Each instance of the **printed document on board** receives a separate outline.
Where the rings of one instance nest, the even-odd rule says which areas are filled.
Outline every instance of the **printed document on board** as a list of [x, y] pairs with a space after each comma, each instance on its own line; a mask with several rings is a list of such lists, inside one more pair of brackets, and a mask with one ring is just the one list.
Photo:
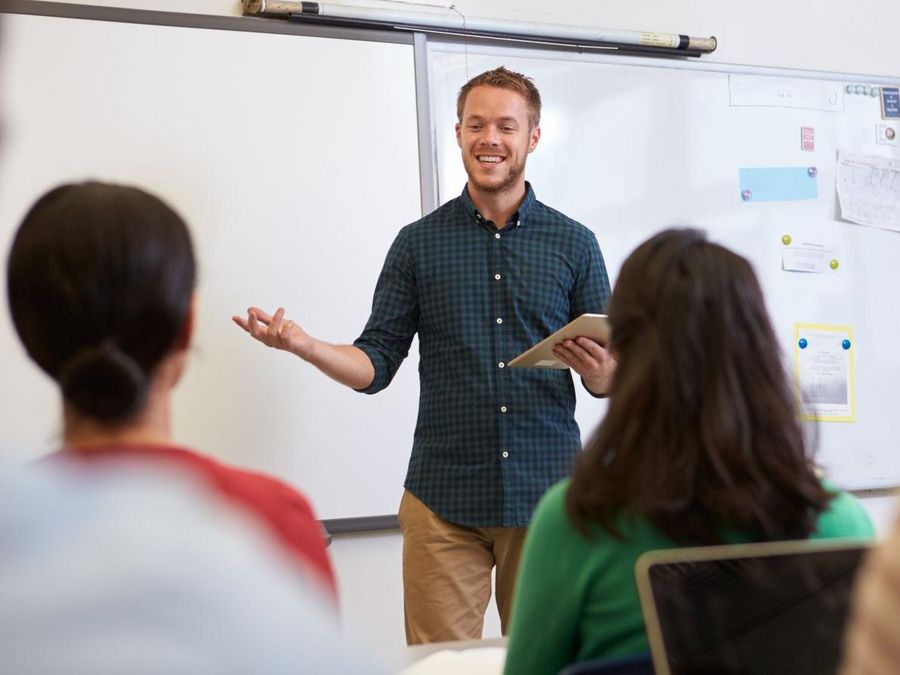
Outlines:
[[852, 329], [848, 326], [798, 323], [794, 325], [794, 366], [795, 384], [800, 401], [803, 419], [824, 421], [851, 422], [855, 420], [853, 357], [854, 346]]
[[900, 231], [900, 160], [868, 155], [859, 155], [839, 150], [836, 183], [836, 187], [840, 204], [841, 218], [858, 224]]

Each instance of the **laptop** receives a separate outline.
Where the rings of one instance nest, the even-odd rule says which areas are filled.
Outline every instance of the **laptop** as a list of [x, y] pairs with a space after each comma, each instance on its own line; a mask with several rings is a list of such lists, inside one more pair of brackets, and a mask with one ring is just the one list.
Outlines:
[[869, 543], [858, 540], [819, 540], [714, 546], [649, 552], [639, 557], [635, 572], [656, 675], [829, 675], [836, 672], [841, 660], [844, 632], [854, 580]]

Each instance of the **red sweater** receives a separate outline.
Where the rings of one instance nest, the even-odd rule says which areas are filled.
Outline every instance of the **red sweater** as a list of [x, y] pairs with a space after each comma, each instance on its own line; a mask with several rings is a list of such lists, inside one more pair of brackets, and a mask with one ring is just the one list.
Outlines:
[[187, 449], [166, 445], [134, 444], [109, 444], [65, 449], [52, 457], [92, 461], [113, 460], [138, 460], [182, 467], [184, 472], [193, 474], [208, 484], [217, 493], [239, 507], [253, 514], [275, 537], [300, 564], [304, 571], [310, 573], [336, 599], [336, 584], [333, 570], [326, 550], [323, 530], [306, 498], [296, 490], [278, 479], [248, 470], [225, 465]]

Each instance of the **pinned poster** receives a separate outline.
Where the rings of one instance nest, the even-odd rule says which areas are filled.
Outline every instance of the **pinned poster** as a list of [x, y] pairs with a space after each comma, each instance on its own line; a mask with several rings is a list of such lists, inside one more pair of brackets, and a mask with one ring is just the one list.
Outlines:
[[798, 323], [794, 325], [794, 373], [795, 385], [802, 410], [801, 417], [805, 420], [837, 422], [855, 422], [853, 353], [854, 349], [852, 328], [848, 326]]
[[836, 183], [841, 218], [858, 224], [900, 231], [900, 159], [893, 159], [879, 156], [862, 155], [839, 150], [838, 157]]

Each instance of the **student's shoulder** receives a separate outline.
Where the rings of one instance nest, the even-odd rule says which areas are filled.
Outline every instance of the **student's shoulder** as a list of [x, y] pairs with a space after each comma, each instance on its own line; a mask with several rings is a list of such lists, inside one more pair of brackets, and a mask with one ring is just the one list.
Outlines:
[[286, 509], [294, 513], [302, 513], [304, 517], [314, 518], [314, 513], [311, 504], [303, 494], [287, 483], [276, 477], [249, 469], [223, 463], [209, 456], [192, 453], [194, 462], [198, 468], [210, 478], [223, 495], [235, 500], [247, 503], [258, 509], [269, 510], [279, 510]]
[[620, 514], [615, 520], [621, 536], [614, 535], [594, 522], [588, 522], [584, 531], [577, 527], [570, 516], [567, 507], [567, 501], [571, 480], [567, 478], [551, 487], [538, 503], [530, 528], [529, 537], [539, 539], [543, 548], [557, 555], [563, 553], [583, 561], [589, 560], [598, 565], [616, 564], [622, 560], [634, 560], [641, 552], [654, 548], [670, 548], [672, 544], [643, 519]]
[[866, 510], [855, 496], [825, 481], [822, 485], [833, 495], [827, 507], [819, 516], [815, 536], [817, 538], [840, 538], [844, 537], [869, 539], [875, 536], [874, 526]]
[[566, 510], [566, 498], [572, 479], [566, 478], [551, 487], [538, 502], [531, 520], [532, 527], [543, 529], [559, 533], [575, 529]]
[[535, 517], [541, 516], [549, 518], [557, 518], [561, 515], [565, 515], [565, 503], [568, 490], [571, 483], [571, 479], [565, 478], [552, 486], [547, 490], [539, 501], [535, 513]]

